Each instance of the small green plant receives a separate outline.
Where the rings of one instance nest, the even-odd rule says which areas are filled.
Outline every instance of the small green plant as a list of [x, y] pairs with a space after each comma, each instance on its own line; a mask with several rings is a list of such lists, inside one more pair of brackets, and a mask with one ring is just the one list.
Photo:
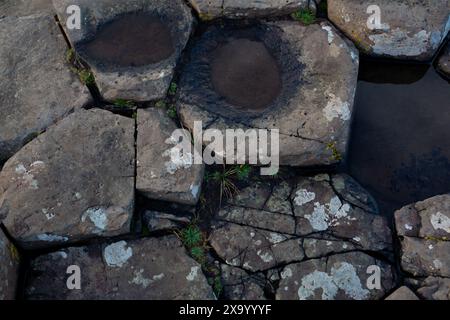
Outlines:
[[191, 248], [193, 248], [202, 244], [203, 240], [203, 236], [202, 232], [199, 228], [198, 226], [192, 224], [187, 227], [180, 232], [179, 236], [186, 247]]
[[238, 166], [237, 170], [236, 175], [239, 180], [244, 180], [248, 179], [248, 178], [250, 174], [252, 169], [250, 165], [246, 164]]
[[131, 108], [135, 107], [135, 103], [132, 101], [124, 99], [118, 99], [114, 100], [113, 104], [116, 106], [124, 108]]
[[196, 246], [198, 247], [195, 247], [191, 248], [190, 252], [192, 257], [198, 262], [203, 265], [206, 261], [206, 257], [205, 250], [203, 247]]
[[341, 161], [343, 157], [342, 156], [338, 149], [337, 150], [336, 142], [332, 142], [327, 144], [327, 150], [331, 151], [332, 153], [332, 159], [336, 161]]
[[77, 70], [77, 72], [81, 82], [86, 85], [93, 85], [95, 84], [95, 80], [94, 76], [91, 71], [90, 71], [86, 69], [80, 69], [82, 70]]
[[239, 167], [234, 167], [230, 169], [226, 169], [225, 166], [223, 171], [216, 171], [210, 174], [205, 177], [207, 181], [214, 181], [220, 185], [220, 202], [221, 204], [224, 194], [228, 199], [234, 196], [238, 191], [238, 189], [234, 183], [233, 180], [239, 169]]
[[172, 105], [168, 107], [167, 112], [168, 116], [173, 119], [176, 119], [177, 117], [177, 111], [175, 106], [173, 105]]
[[137, 115], [138, 115], [137, 111], [134, 111], [132, 115], [132, 118], [135, 120], [137, 120]]
[[172, 96], [176, 95], [177, 91], [178, 88], [176, 83], [174, 82], [173, 81], [170, 85], [168, 92], [169, 95]]
[[315, 22], [316, 20], [316, 18], [314, 12], [309, 9], [299, 9], [299, 10], [295, 12], [291, 15], [293, 19], [302, 23], [306, 25], [309, 25]]

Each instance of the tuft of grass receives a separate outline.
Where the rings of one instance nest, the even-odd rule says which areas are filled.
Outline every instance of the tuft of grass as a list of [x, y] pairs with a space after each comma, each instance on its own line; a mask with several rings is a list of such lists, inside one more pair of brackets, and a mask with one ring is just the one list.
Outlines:
[[293, 19], [302, 23], [305, 25], [309, 25], [315, 22], [316, 20], [315, 14], [314, 14], [312, 10], [308, 9], [299, 9], [299, 10], [295, 12], [291, 15]]
[[203, 247], [197, 246], [192, 248], [191, 247], [190, 253], [193, 258], [198, 262], [203, 265], [206, 261], [206, 255], [205, 250]]
[[203, 241], [203, 235], [201, 231], [198, 226], [192, 224], [187, 227], [181, 231], [179, 235], [181, 239], [185, 246], [192, 249], [193, 248], [197, 246], [202, 245]]
[[168, 93], [171, 97], [172, 96], [176, 95], [177, 91], [178, 88], [176, 83], [174, 82], [173, 81], [170, 85], [169, 90], [168, 88]]
[[238, 166], [236, 173], [236, 177], [240, 180], [244, 180], [248, 179], [252, 169], [250, 165], [246, 164]]
[[116, 106], [124, 108], [131, 108], [135, 107], [135, 103], [132, 101], [124, 99], [117, 99], [113, 101], [113, 104]]
[[10, 253], [11, 259], [17, 262], [20, 262], [20, 255], [17, 249], [13, 244], [9, 244], [8, 248]]
[[175, 119], [176, 119], [178, 115], [177, 112], [175, 105], [170, 105], [167, 110], [167, 113], [170, 118]]
[[155, 107], [160, 108], [166, 109], [165, 108], [167, 107], [167, 103], [163, 100], [160, 100], [155, 103]]
[[71, 64], [73, 64], [75, 61], [76, 56], [75, 54], [75, 50], [72, 48], [71, 48], [67, 50], [66, 55], [66, 61]]

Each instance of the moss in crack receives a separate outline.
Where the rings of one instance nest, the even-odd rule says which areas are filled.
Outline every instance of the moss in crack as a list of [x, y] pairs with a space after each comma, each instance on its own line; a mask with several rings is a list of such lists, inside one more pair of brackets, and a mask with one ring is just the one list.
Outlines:
[[299, 9], [299, 10], [295, 12], [291, 15], [293, 19], [300, 22], [305, 25], [309, 25], [315, 22], [317, 20], [313, 11], [309, 9]]
[[122, 108], [132, 108], [136, 107], [136, 104], [132, 101], [124, 99], [117, 99], [113, 101], [113, 103], [114, 105]]
[[331, 154], [331, 159], [335, 161], [340, 161], [343, 159], [342, 155], [337, 148], [337, 146], [336, 142], [331, 142], [327, 144], [327, 150], [331, 151], [332, 155]]
[[168, 91], [168, 95], [171, 96], [175, 96], [177, 92], [178, 88], [177, 84], [174, 82], [172, 82], [169, 87]]

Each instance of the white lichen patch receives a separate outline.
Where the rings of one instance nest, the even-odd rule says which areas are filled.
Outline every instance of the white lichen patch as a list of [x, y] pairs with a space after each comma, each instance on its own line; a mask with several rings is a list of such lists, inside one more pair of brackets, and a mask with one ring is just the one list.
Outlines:
[[286, 238], [286, 237], [280, 234], [271, 232], [269, 235], [268, 239], [270, 243], [275, 244], [277, 244], [282, 242], [287, 239]]
[[200, 190], [200, 186], [198, 185], [194, 185], [193, 183], [190, 187], [190, 191], [193, 197], [196, 198], [197, 198]]
[[156, 275], [154, 275], [151, 279], [147, 278], [144, 277], [143, 272], [144, 274], [144, 269], [140, 269], [139, 271], [135, 271], [134, 274], [134, 278], [130, 281], [129, 282], [130, 284], [134, 284], [142, 286], [143, 288], [147, 288], [147, 287], [155, 282], [163, 279], [165, 275], [163, 273]]
[[192, 266], [190, 272], [186, 277], [186, 279], [189, 281], [193, 281], [197, 278], [199, 269], [201, 268], [197, 266], [193, 266], [193, 268]]
[[349, 216], [349, 213], [351, 208], [348, 203], [342, 203], [340, 199], [336, 196], [330, 199], [330, 202], [324, 205], [317, 202], [314, 205], [314, 209], [312, 214], [305, 215], [305, 217], [310, 223], [313, 229], [317, 231], [324, 231], [331, 227], [336, 226], [340, 224], [339, 220], [345, 219], [348, 221], [353, 221], [353, 218]]
[[292, 277], [293, 273], [291, 268], [286, 267], [281, 273], [280, 275], [282, 279], [284, 279]]
[[301, 285], [298, 290], [298, 296], [300, 300], [306, 300], [314, 296], [317, 290], [321, 290], [321, 300], [333, 300], [336, 296], [339, 290], [344, 291], [345, 295], [355, 300], [363, 300], [367, 298], [369, 294], [368, 290], [363, 288], [360, 280], [353, 265], [346, 263], [341, 263], [338, 268], [332, 267], [330, 274], [325, 272], [315, 271], [302, 278]]
[[81, 218], [81, 222], [85, 222], [88, 217], [91, 222], [92, 222], [97, 229], [101, 230], [105, 230], [108, 224], [107, 211], [107, 209], [103, 207], [94, 207], [86, 210], [83, 214]]
[[301, 206], [314, 200], [316, 196], [314, 192], [309, 192], [308, 190], [304, 189], [299, 189], [301, 190], [297, 190], [295, 195], [294, 202], [296, 205]]
[[259, 250], [258, 249], [257, 254], [261, 259], [263, 261], [266, 263], [269, 263], [273, 261], [274, 259], [272, 255], [268, 252], [263, 253], [261, 252], [263, 251]]
[[178, 143], [172, 136], [165, 141], [166, 144], [176, 144], [175, 146], [165, 151], [163, 154], [164, 157], [168, 157], [171, 159], [165, 162], [166, 171], [170, 174], [175, 174], [178, 170], [187, 169], [191, 167], [194, 162], [194, 156], [191, 152], [187, 151], [181, 146], [176, 143]]
[[340, 97], [338, 97], [335, 95], [329, 92], [328, 97], [328, 101], [326, 106], [323, 111], [324, 111], [325, 118], [330, 122], [334, 120], [336, 118], [343, 120], [341, 121], [346, 121], [350, 120], [351, 116], [350, 106], [348, 102], [343, 102]]
[[112, 244], [108, 246], [104, 249], [103, 255], [104, 259], [108, 266], [113, 267], [121, 267], [132, 257], [133, 253], [132, 248], [128, 247], [127, 249], [127, 244], [125, 241], [121, 241]]
[[322, 29], [326, 31], [327, 33], [327, 37], [329, 45], [330, 44], [333, 42], [334, 38], [334, 34], [332, 30], [331, 26], [322, 26]]
[[410, 231], [414, 229], [413, 228], [411, 225], [407, 224], [404, 225], [405, 229]]
[[31, 164], [29, 170], [27, 170], [25, 166], [22, 164], [17, 165], [15, 169], [16, 174], [20, 175], [21, 180], [24, 185], [28, 186], [28, 188], [36, 190], [39, 188], [38, 182], [35, 178], [35, 174], [37, 170], [39, 170], [46, 165], [41, 161], [36, 161]]
[[43, 234], [37, 235], [37, 239], [40, 241], [51, 242], [65, 242], [69, 240], [67, 237], [51, 234], [45, 233], [47, 234]]
[[431, 215], [430, 221], [432, 225], [435, 230], [443, 230], [447, 233], [450, 233], [450, 218], [440, 212], [436, 212], [438, 213]]
[[395, 56], [418, 56], [427, 52], [432, 45], [431, 33], [423, 30], [411, 36], [409, 33], [403, 30], [397, 28], [388, 32], [370, 35], [369, 39], [373, 42], [372, 49], [375, 54]]
[[436, 260], [433, 260], [433, 264], [434, 268], [438, 270], [442, 268], [443, 267], [443, 263], [438, 259], [434, 259]]

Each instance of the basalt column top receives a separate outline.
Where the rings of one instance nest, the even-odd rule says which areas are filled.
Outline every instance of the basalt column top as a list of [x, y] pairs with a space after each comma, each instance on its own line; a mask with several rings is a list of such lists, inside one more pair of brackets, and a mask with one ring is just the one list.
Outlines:
[[220, 129], [279, 129], [280, 137], [280, 164], [285, 165], [319, 165], [335, 163], [345, 151], [347, 142], [358, 70], [358, 53], [352, 44], [341, 38], [338, 32], [328, 23], [315, 24], [306, 26], [290, 21], [273, 22], [241, 26], [234, 24], [210, 27], [193, 46], [188, 62], [182, 71], [179, 86], [178, 112], [185, 127], [193, 129], [195, 121], [202, 121], [203, 128]]
[[[94, 74], [100, 92], [105, 99], [113, 100], [118, 98], [139, 101], [148, 101], [163, 98], [167, 91], [173, 76], [174, 69], [182, 51], [186, 44], [192, 31], [193, 19], [189, 9], [182, 0], [165, 1], [161, 0], [101, 0], [97, 1], [81, 0], [52, 0], [59, 18], [73, 46], [79, 55], [89, 66]], [[80, 8], [81, 24], [80, 28], [70, 28], [71, 19], [77, 14], [76, 8]], [[76, 9], [71, 14], [67, 14], [67, 9], [71, 6]]]

